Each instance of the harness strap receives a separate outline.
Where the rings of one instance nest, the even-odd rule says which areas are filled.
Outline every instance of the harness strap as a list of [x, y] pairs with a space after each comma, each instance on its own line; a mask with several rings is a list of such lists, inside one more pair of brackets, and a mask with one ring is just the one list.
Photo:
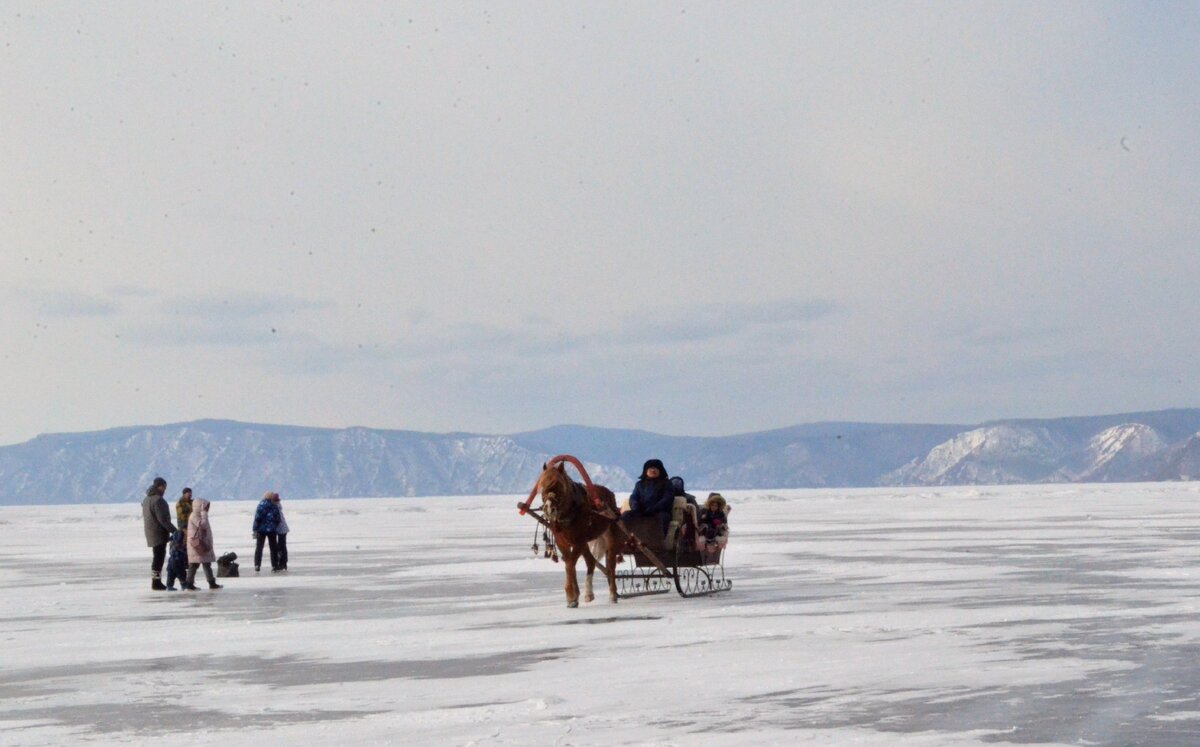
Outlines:
[[[547, 467], [553, 467], [563, 462], [567, 462], [573, 465], [583, 478], [586, 490], [586, 494], [598, 512], [602, 512], [605, 508], [597, 490], [593, 484], [587, 471], [579, 460], [573, 456], [563, 454], [554, 457], [545, 463]], [[520, 515], [526, 515], [537, 493], [537, 487], [536, 482], [528, 497], [524, 503], [518, 504]]]

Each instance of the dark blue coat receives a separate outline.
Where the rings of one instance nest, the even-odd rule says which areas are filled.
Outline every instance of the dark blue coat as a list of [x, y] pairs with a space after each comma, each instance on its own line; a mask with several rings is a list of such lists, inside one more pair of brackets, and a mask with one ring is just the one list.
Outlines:
[[633, 489], [630, 499], [630, 509], [644, 515], [651, 515], [672, 510], [675, 495], [673, 486], [665, 476], [653, 479], [645, 478], [638, 480]]
[[271, 534], [277, 532], [282, 517], [279, 505], [273, 501], [265, 499], [258, 504], [256, 511], [252, 528], [252, 532]]
[[177, 530], [172, 536], [169, 545], [169, 553], [167, 567], [168, 572], [178, 578], [182, 578], [186, 575], [188, 563], [186, 545], [184, 534]]

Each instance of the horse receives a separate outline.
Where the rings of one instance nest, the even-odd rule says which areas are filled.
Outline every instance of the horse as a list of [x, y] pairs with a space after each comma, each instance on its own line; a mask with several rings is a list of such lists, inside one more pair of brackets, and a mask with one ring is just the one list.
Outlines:
[[606, 517], [597, 510], [584, 486], [571, 480], [566, 474], [564, 462], [554, 466], [544, 466], [536, 485], [536, 491], [541, 493], [543, 501], [543, 514], [554, 536], [554, 540], [563, 557], [566, 576], [565, 592], [569, 609], [577, 607], [580, 594], [576, 572], [576, 562], [582, 555], [587, 569], [584, 596], [586, 603], [594, 600], [593, 575], [598, 560], [589, 544], [604, 552], [604, 569], [608, 584], [610, 601], [614, 603], [618, 601], [615, 577], [619, 542], [614, 519], [618, 515], [614, 493], [605, 486], [593, 485], [596, 495], [610, 515]]

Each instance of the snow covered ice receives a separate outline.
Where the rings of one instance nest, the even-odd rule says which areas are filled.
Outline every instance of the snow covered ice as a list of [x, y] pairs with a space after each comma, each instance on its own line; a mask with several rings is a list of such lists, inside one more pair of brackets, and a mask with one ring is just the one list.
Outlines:
[[724, 491], [733, 507], [727, 566], [733, 592], [689, 601], [673, 594], [565, 607], [562, 568], [529, 552], [535, 522], [515, 512], [516, 497], [288, 501], [290, 573], [253, 573], [250, 527], [255, 501], [213, 503], [212, 516], [217, 554], [237, 550], [243, 574], [215, 592], [151, 592], [139, 505], [0, 507], [0, 743], [309, 744], [463, 744], [946, 745], [1001, 744], [1188, 745], [1200, 744], [1199, 484], [1164, 484], [750, 492]]

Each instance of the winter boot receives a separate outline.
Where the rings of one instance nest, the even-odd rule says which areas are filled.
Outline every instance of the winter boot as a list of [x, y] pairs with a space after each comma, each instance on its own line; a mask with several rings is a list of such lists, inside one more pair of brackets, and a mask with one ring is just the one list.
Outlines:
[[152, 590], [158, 591], [162, 591], [166, 590], [166, 586], [162, 583], [161, 578], [157, 573], [152, 576]]
[[209, 590], [213, 590], [223, 588], [223, 586], [217, 583], [210, 565], [205, 563], [204, 568]]
[[189, 591], [197, 591], [197, 588], [194, 583], [195, 575], [195, 568], [189, 566], [186, 576], [182, 584], [182, 589]]

